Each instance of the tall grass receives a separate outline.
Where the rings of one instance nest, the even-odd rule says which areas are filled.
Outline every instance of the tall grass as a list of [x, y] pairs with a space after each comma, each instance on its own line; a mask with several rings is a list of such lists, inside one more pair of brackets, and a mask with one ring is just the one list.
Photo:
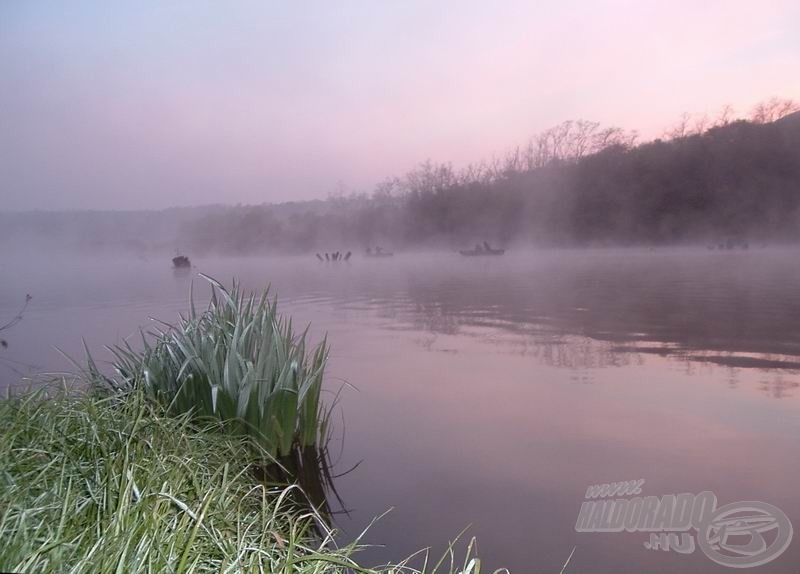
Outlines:
[[[209, 417], [234, 423], [233, 427], [252, 438], [272, 457], [289, 457], [293, 451], [322, 443], [327, 433], [329, 411], [324, 410], [320, 397], [328, 350], [326, 340], [309, 350], [306, 345], [306, 331], [295, 334], [291, 320], [278, 315], [276, 301], [265, 292], [259, 297], [244, 294], [236, 283], [228, 290], [215, 280], [204, 276], [212, 285], [211, 301], [204, 312], [198, 313], [192, 300], [188, 316], [181, 315], [176, 325], [166, 324], [149, 339], [143, 334], [141, 352], [127, 344], [111, 348], [115, 358], [115, 368], [122, 380], [109, 380], [114, 386], [126, 389], [139, 388], [168, 407], [170, 414], [191, 413], [196, 417]], [[90, 358], [90, 370], [97, 371]]]
[[269, 488], [254, 477], [250, 463], [255, 453], [251, 438], [221, 433], [217, 421], [199, 425], [188, 415], [172, 416], [138, 390], [106, 396], [69, 394], [51, 389], [0, 400], [0, 462], [0, 572], [68, 572], [76, 574], [191, 572], [260, 572], [276, 574], [458, 572], [477, 574], [481, 568], [470, 543], [464, 560], [455, 558], [451, 547], [436, 565], [424, 553], [417, 557], [418, 569], [404, 563], [373, 569], [358, 565], [354, 555], [359, 548], [357, 541], [338, 548], [333, 534], [324, 524], [321, 537], [315, 529], [322, 520], [313, 510], [304, 510], [289, 501], [297, 486]]

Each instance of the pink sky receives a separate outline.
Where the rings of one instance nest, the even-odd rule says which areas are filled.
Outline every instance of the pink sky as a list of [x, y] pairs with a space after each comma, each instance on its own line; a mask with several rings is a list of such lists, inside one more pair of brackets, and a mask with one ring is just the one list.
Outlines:
[[427, 158], [460, 165], [489, 158], [566, 119], [584, 118], [639, 131], [645, 139], [657, 136], [684, 112], [714, 114], [726, 103], [745, 115], [755, 103], [771, 96], [800, 99], [800, 3], [787, 1], [644, 1], [370, 2], [238, 3], [54, 2], [32, 3], [14, 0], [0, 3], [0, 171], [4, 174], [1, 209], [136, 208], [215, 203], [253, 203], [327, 197], [341, 181], [348, 190], [368, 190], [383, 177], [401, 174]]

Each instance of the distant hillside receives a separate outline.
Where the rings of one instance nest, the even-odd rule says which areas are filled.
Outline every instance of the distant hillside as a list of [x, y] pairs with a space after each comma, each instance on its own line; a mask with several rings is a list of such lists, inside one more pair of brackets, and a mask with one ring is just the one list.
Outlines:
[[781, 125], [784, 126], [790, 126], [794, 128], [800, 127], [800, 111], [797, 111], [782, 118], [776, 121]]

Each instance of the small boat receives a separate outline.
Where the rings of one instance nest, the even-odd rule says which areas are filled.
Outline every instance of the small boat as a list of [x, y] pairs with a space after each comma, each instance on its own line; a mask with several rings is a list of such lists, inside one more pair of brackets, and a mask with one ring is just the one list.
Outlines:
[[460, 250], [459, 253], [464, 256], [497, 256], [505, 254], [505, 249], [493, 249], [489, 250], [481, 249], [474, 249], [472, 250]]
[[477, 244], [474, 249], [470, 250], [460, 250], [459, 253], [463, 256], [499, 256], [505, 254], [505, 249], [495, 249], [491, 247], [488, 243], [484, 241], [483, 245]]
[[183, 255], [178, 255], [172, 259], [173, 264], [174, 268], [190, 268], [191, 264], [190, 260], [187, 256]]
[[386, 257], [391, 257], [395, 254], [392, 252], [384, 251], [382, 247], [377, 247], [373, 250], [372, 248], [367, 248], [365, 255], [367, 257], [373, 257], [377, 258]]

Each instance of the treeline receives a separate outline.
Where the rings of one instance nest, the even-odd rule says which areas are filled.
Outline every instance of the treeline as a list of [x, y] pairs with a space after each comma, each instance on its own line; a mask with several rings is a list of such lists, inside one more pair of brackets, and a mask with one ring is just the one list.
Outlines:
[[793, 101], [774, 99], [756, 106], [748, 119], [734, 119], [728, 107], [716, 119], [684, 117], [660, 139], [636, 145], [636, 134], [586, 121], [568, 121], [546, 131], [498, 159], [456, 170], [450, 165], [427, 162], [404, 176], [383, 181], [371, 194], [355, 194], [310, 204], [294, 204], [292, 211], [270, 205], [232, 208], [210, 214], [181, 228], [182, 243], [200, 251], [239, 253], [354, 248], [381, 245], [393, 248], [449, 247], [468, 246], [485, 239], [497, 244], [572, 245], [613, 245], [735, 241], [797, 241], [800, 237], [800, 109]]
[[125, 250], [140, 253], [179, 249], [188, 253], [236, 254], [349, 250], [357, 251], [380, 245], [387, 249], [464, 248], [486, 240], [498, 246], [521, 245], [612, 245], [739, 242], [796, 242], [800, 238], [800, 107], [791, 100], [772, 99], [755, 107], [747, 119], [737, 119], [727, 107], [714, 118], [685, 116], [657, 140], [637, 144], [637, 134], [587, 121], [567, 121], [540, 134], [501, 157], [455, 170], [452, 165], [426, 162], [405, 175], [383, 181], [370, 192], [313, 201], [251, 206], [210, 206], [146, 212], [0, 213], [0, 242], [40, 249]]

